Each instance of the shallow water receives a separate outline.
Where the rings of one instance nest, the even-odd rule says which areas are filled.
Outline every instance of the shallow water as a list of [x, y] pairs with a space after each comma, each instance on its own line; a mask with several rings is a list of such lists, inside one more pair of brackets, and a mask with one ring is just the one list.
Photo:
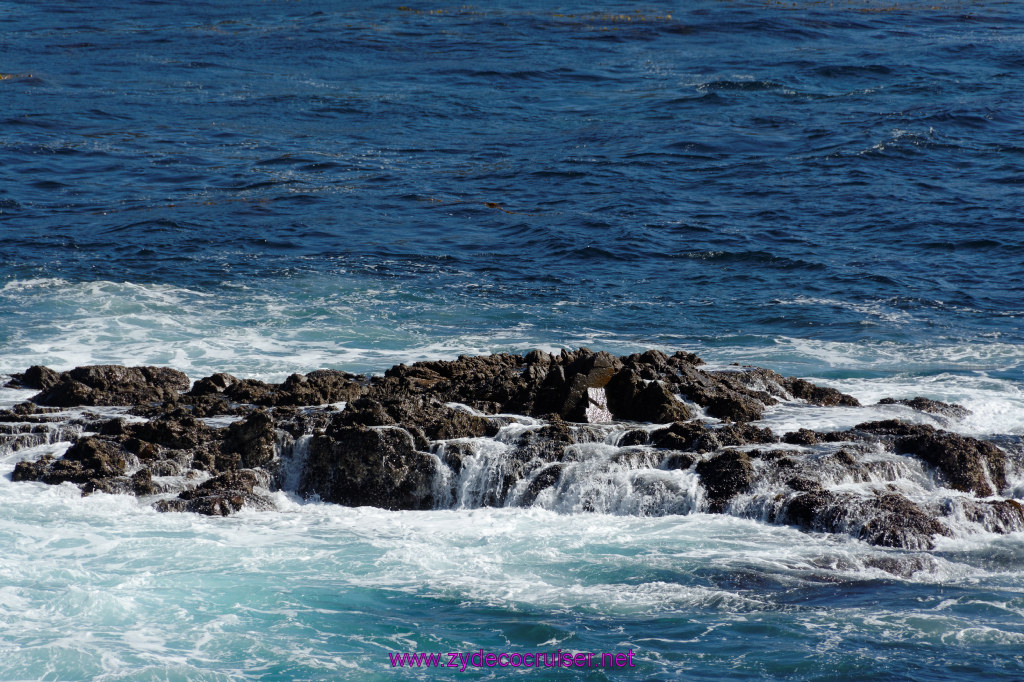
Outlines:
[[[0, 46], [0, 373], [103, 362], [171, 365], [197, 378], [219, 370], [269, 380], [322, 367], [379, 372], [398, 362], [490, 352], [585, 346], [621, 353], [652, 347], [696, 352], [714, 365], [756, 364], [832, 385], [871, 405], [881, 398], [923, 396], [964, 404], [973, 414], [951, 427], [968, 435], [1019, 438], [1024, 432], [1024, 240], [1020, 226], [1023, 146], [1021, 8], [999, 2], [772, 3], [711, 1], [577, 7], [525, 1], [499, 7], [260, 2], [135, 5], [0, 3], [6, 28]], [[607, 679], [836, 678], [1021, 678], [1021, 536], [965, 535], [925, 554], [884, 549], [736, 518], [701, 514], [649, 517], [511, 508], [398, 513], [333, 507], [279, 496], [279, 511], [218, 520], [155, 512], [133, 500], [2, 479], [0, 490], [0, 677], [7, 679], [392, 678], [388, 651], [637, 651], [637, 669], [602, 673]], [[780, 406], [762, 425], [835, 430], [903, 408], [819, 412]], [[1, 454], [5, 475], [16, 460], [60, 445]], [[424, 669], [421, 678], [458, 678], [465, 673]], [[536, 680], [584, 674], [532, 670]]]

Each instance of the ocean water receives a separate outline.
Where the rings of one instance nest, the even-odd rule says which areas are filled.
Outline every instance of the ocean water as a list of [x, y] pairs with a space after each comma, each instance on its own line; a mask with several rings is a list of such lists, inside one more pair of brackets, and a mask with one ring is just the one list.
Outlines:
[[[585, 347], [622, 353], [651, 348], [695, 351], [712, 365], [756, 364], [839, 388], [871, 406], [883, 397], [925, 397], [962, 403], [973, 414], [946, 427], [1018, 448], [1024, 433], [1024, 41], [1022, 5], [995, 1], [731, 2], [413, 4], [370, 2], [41, 3], [0, 1], [0, 375], [42, 363], [61, 370], [88, 363], [160, 364], [184, 370], [193, 380], [219, 370], [270, 381], [322, 367], [379, 373], [396, 363], [494, 352]], [[343, 508], [277, 493], [278, 510], [219, 519], [156, 512], [136, 499], [9, 481], [15, 461], [65, 448], [63, 440], [0, 456], [0, 680], [487, 679], [1019, 679], [1024, 677], [1024, 537], [968, 529], [927, 552], [896, 550], [699, 510], [651, 517], [625, 503], [594, 513], [557, 508], [459, 508], [415, 513]], [[392, 669], [388, 653], [502, 651], [636, 652], [634, 669]], [[781, 406], [766, 413], [765, 427], [836, 429], [876, 417], [911, 415], [899, 406], [843, 412]], [[30, 393], [3, 389], [0, 404], [11, 405]], [[1009, 492], [1024, 498], [1024, 475]]]

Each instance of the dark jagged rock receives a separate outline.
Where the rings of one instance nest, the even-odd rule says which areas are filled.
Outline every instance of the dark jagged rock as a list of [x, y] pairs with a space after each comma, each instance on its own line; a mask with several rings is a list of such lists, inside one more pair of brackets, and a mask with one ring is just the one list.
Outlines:
[[127, 424], [120, 419], [105, 423], [102, 432], [116, 435], [118, 431], [128, 437], [174, 449], [196, 449], [211, 437], [211, 429], [190, 414], [181, 412], [174, 412], [143, 423]]
[[213, 393], [204, 395], [193, 395], [189, 393], [161, 403], [143, 403], [132, 406], [128, 413], [133, 415], [148, 418], [158, 417], [173, 411], [186, 412], [197, 418], [224, 416], [244, 416], [254, 409], [251, 405], [234, 403], [222, 394]]
[[728, 423], [715, 430], [715, 434], [722, 446], [735, 446], [749, 444], [764, 444], [775, 443], [779, 440], [770, 429], [757, 427], [746, 423], [733, 424]]
[[618, 441], [619, 447], [625, 447], [639, 445], [645, 445], [650, 443], [650, 435], [648, 431], [643, 429], [632, 429], [622, 434]]
[[848, 532], [870, 544], [909, 549], [933, 549], [935, 535], [949, 535], [948, 529], [931, 514], [899, 494], [882, 492], [866, 499], [854, 494], [815, 489], [811, 486], [812, 490], [798, 494], [789, 501], [783, 514], [783, 520], [808, 530], [831, 532]]
[[690, 468], [697, 460], [696, 456], [687, 452], [669, 452], [661, 463], [661, 467], [665, 469], [676, 469], [685, 470]]
[[778, 398], [785, 398], [785, 393], [781, 383], [784, 379], [772, 372], [758, 368], [746, 367], [740, 369], [711, 372], [707, 373], [716, 379], [722, 386], [735, 395], [747, 396], [767, 406], [776, 404]]
[[360, 426], [339, 426], [328, 430], [329, 435], [316, 436], [311, 440], [309, 455], [299, 483], [299, 494], [318, 495], [322, 500], [352, 506], [373, 506], [389, 509], [427, 509], [433, 505], [433, 482], [437, 472], [435, 457], [415, 450], [412, 437], [401, 428], [371, 428]]
[[859, 424], [854, 429], [876, 435], [895, 437], [894, 447], [898, 453], [911, 454], [937, 468], [944, 476], [950, 487], [965, 492], [973, 492], [981, 496], [990, 496], [1006, 487], [1006, 454], [992, 443], [935, 429], [929, 425], [911, 424], [897, 420], [887, 420]]
[[530, 482], [520, 500], [520, 504], [525, 507], [532, 506], [541, 492], [557, 484], [559, 479], [564, 465], [560, 463], [553, 463], [548, 465], [537, 474]]
[[216, 395], [224, 393], [230, 387], [238, 383], [238, 379], [231, 375], [226, 373], [216, 373], [208, 377], [203, 378], [195, 382], [189, 394], [191, 396], [201, 396]]
[[24, 461], [17, 464], [12, 475], [13, 481], [38, 481], [50, 484], [69, 482], [77, 484], [84, 484], [94, 479], [99, 481], [121, 477], [135, 460], [134, 456], [115, 441], [98, 437], [79, 438], [67, 451], [62, 459], [57, 459], [47, 456], [32, 462]]
[[495, 435], [500, 428], [496, 422], [444, 404], [436, 399], [421, 395], [407, 396], [395, 395], [393, 391], [374, 390], [356, 400], [340, 416], [338, 423], [349, 426], [383, 426], [400, 424], [414, 435], [417, 447], [427, 448], [427, 440], [441, 440]]
[[292, 373], [282, 384], [273, 384], [251, 379], [239, 380], [230, 374], [218, 373], [198, 380], [192, 388], [184, 402], [195, 405], [195, 398], [221, 396], [235, 402], [265, 407], [286, 406], [314, 406], [353, 401], [363, 392], [365, 378], [335, 370], [317, 370], [305, 375]]
[[159, 511], [183, 511], [212, 516], [227, 516], [244, 508], [259, 510], [268, 510], [273, 508], [273, 503], [267, 496], [257, 491], [256, 486], [267, 487], [270, 479], [266, 473], [260, 470], [244, 469], [225, 473], [210, 479], [193, 489], [181, 492], [176, 499], [160, 500], [153, 505]]
[[784, 434], [782, 441], [789, 444], [802, 445], [813, 445], [818, 443], [818, 434], [811, 429], [801, 428], [796, 431]]
[[937, 432], [909, 435], [896, 440], [896, 452], [913, 454], [941, 471], [954, 489], [986, 496], [994, 494], [1006, 487], [1005, 468], [1005, 454], [995, 446], [990, 443], [950, 433]]
[[254, 379], [245, 379], [228, 384], [221, 392], [230, 399], [238, 403], [259, 404], [264, 404], [271, 402], [276, 386]]
[[[555, 413], [570, 421], [582, 422], [587, 421], [587, 410], [591, 406], [590, 389], [603, 389], [621, 365], [620, 361], [607, 353], [592, 353], [586, 349], [582, 349], [576, 353], [564, 355], [560, 358], [561, 363], [548, 369], [536, 393], [533, 403], [533, 414]], [[526, 393], [531, 392], [528, 384]]]
[[766, 405], [774, 404], [775, 401], [768, 392], [756, 388], [752, 389], [745, 385], [741, 377], [733, 372], [705, 372], [698, 369], [696, 365], [676, 360], [668, 364], [673, 367], [674, 374], [668, 379], [673, 385], [673, 389], [694, 402], [702, 406], [710, 416], [725, 420], [740, 422], [760, 420]]
[[453, 442], [445, 443], [439, 451], [439, 456], [445, 466], [449, 467], [456, 476], [462, 472], [464, 459], [474, 455], [474, 448], [466, 442]]
[[544, 365], [535, 364], [531, 380], [523, 370], [526, 364], [525, 357], [507, 354], [497, 354], [484, 357], [461, 356], [456, 361], [439, 361], [415, 363], [411, 366], [399, 365], [387, 371], [383, 379], [370, 387], [371, 393], [381, 391], [383, 386], [412, 395], [429, 392], [443, 402], [459, 402], [488, 413], [507, 411], [522, 414], [535, 414], [533, 403], [540, 383], [547, 374]]
[[747, 490], [753, 481], [753, 467], [749, 457], [744, 451], [728, 450], [720, 454], [700, 462], [696, 465], [696, 470], [707, 493], [709, 501], [709, 507], [712, 512], [722, 512], [732, 498], [739, 493]]
[[221, 451], [221, 435], [180, 407], [144, 423], [125, 424], [119, 420], [107, 423], [102, 432], [120, 436], [125, 447], [136, 454], [146, 467], [150, 468], [154, 475], [175, 475], [190, 468], [212, 472], [237, 466], [237, 461], [231, 458], [225, 459]]
[[968, 499], [957, 500], [966, 518], [981, 525], [986, 531], [1006, 534], [1024, 530], [1024, 505], [1014, 499], [977, 501]]
[[920, 425], [911, 424], [897, 419], [890, 419], [870, 422], [864, 422], [856, 425], [849, 433], [855, 436], [859, 432], [866, 433], [875, 436], [904, 436], [927, 432], [931, 427], [920, 428]]
[[157, 493], [158, 489], [153, 483], [152, 474], [150, 470], [146, 469], [141, 469], [131, 477], [131, 484], [132, 492], [138, 496], [152, 495]]
[[633, 420], [636, 412], [635, 403], [637, 395], [646, 387], [646, 383], [635, 369], [624, 368], [612, 376], [605, 387], [608, 408], [617, 419]]
[[787, 468], [794, 468], [797, 464], [797, 460], [793, 458], [794, 452], [790, 450], [770, 450], [752, 449], [747, 451], [748, 456], [752, 459], [757, 459], [773, 463], [780, 469]]
[[707, 398], [704, 404], [709, 415], [722, 419], [740, 422], [760, 420], [763, 415], [764, 406], [755, 399], [745, 396], [734, 394], [717, 395]]
[[60, 483], [60, 481], [52, 482], [43, 479], [48, 467], [55, 459], [52, 455], [47, 454], [35, 460], [17, 462], [11, 476], [13, 482], [32, 481], [37, 481], [51, 483]]
[[830, 456], [842, 465], [847, 467], [851, 467], [857, 465], [857, 459], [851, 453], [844, 449], [840, 449]]
[[19, 421], [42, 422], [48, 422], [59, 420], [59, 417], [44, 417], [41, 415], [55, 414], [60, 413], [61, 409], [50, 407], [41, 407], [31, 402], [26, 401], [15, 405], [9, 410], [4, 410], [0, 411], [0, 421], [4, 422]]
[[818, 386], [802, 379], [790, 377], [785, 379], [783, 384], [792, 396], [812, 404], [822, 406], [849, 406], [856, 407], [861, 405], [857, 399], [832, 388]]
[[698, 422], [676, 422], [668, 427], [651, 432], [650, 441], [654, 447], [659, 448], [705, 453], [714, 451], [720, 448], [721, 444], [714, 432], [702, 423]]
[[863, 434], [853, 431], [819, 432], [804, 428], [801, 428], [796, 431], [784, 434], [781, 441], [789, 444], [809, 446], [824, 443], [832, 443], [845, 442], [853, 440], [863, 440]]
[[[566, 367], [567, 380], [564, 394], [557, 397], [557, 410], [552, 410], [569, 421], [582, 422], [588, 421], [588, 411], [594, 403], [590, 393], [594, 389], [604, 389], [612, 377], [622, 366], [620, 360], [605, 352], [580, 356]], [[653, 398], [641, 396], [638, 400], [650, 402]], [[597, 407], [605, 407], [599, 403]]]
[[35, 365], [29, 368], [23, 373], [12, 375], [12, 379], [5, 386], [9, 388], [17, 388], [41, 390], [45, 391], [51, 388], [59, 382], [60, 376], [57, 372], [47, 367]]
[[819, 482], [804, 476], [797, 476], [787, 480], [787, 485], [794, 490], [804, 492], [810, 492], [819, 493], [824, 492], [824, 488]]
[[30, 399], [39, 405], [62, 407], [110, 405], [134, 405], [139, 403], [163, 401], [175, 398], [179, 392], [189, 388], [189, 381], [185, 374], [176, 370], [160, 367], [127, 367], [111, 365], [96, 365], [76, 368], [60, 374], [58, 381]]
[[[460, 357], [457, 361], [416, 363], [411, 366], [400, 365], [387, 371], [384, 379], [394, 381], [397, 388], [411, 393], [429, 391], [444, 401], [460, 402], [486, 412], [506, 412], [538, 416], [554, 413], [570, 421], [586, 421], [587, 409], [593, 406], [590, 390], [604, 389], [610, 394], [609, 381], [623, 368], [623, 361], [603, 352], [596, 353], [584, 348], [574, 352], [565, 351], [555, 356], [537, 351], [524, 357], [501, 354], [484, 358]], [[676, 405], [675, 410], [662, 418], [684, 416], [685, 405], [674, 399], [669, 401], [654, 388], [644, 399], [658, 407]], [[380, 381], [369, 387], [369, 396], [380, 392]], [[661, 355], [663, 369], [669, 373], [673, 371]]]
[[653, 349], [637, 353], [622, 358], [623, 367], [632, 369], [645, 381], [663, 380], [667, 375], [674, 375], [678, 368], [689, 369], [703, 363], [698, 358], [696, 363], [690, 361], [680, 354], [670, 357], [660, 350]]
[[615, 418], [624, 420], [647, 421], [658, 423], [690, 420], [694, 416], [689, 408], [675, 397], [670, 390], [657, 381], [645, 382], [634, 369], [622, 369], [611, 376], [605, 388], [609, 409]]
[[[275, 456], [276, 431], [274, 421], [265, 410], [257, 410], [241, 421], [229, 425], [220, 451], [226, 455], [238, 454], [237, 464], [232, 457], [229, 464], [249, 469], [270, 465]], [[235, 467], [222, 465], [217, 468], [223, 469]]]
[[95, 477], [112, 476], [119, 476], [125, 473], [130, 463], [130, 458], [128, 454], [119, 444], [104, 439], [93, 437], [88, 437], [77, 440], [66, 452], [61, 462], [79, 464], [83, 471]]
[[918, 396], [912, 399], [904, 399], [884, 398], [878, 402], [882, 405], [901, 404], [923, 412], [940, 415], [956, 419], [962, 419], [972, 414], [970, 410], [960, 405], [930, 399]]
[[691, 400], [704, 407], [709, 415], [720, 419], [740, 422], [760, 420], [766, 404], [749, 393], [738, 391], [728, 385], [721, 377], [705, 373], [693, 368], [687, 367], [680, 371], [679, 390]]
[[[775, 403], [772, 391], [781, 397], [785, 390], [780, 383], [791, 381], [764, 370], [759, 374], [754, 370], [709, 373], [699, 369], [701, 361], [691, 354], [677, 353], [671, 357], [655, 349], [621, 358], [583, 348], [554, 356], [537, 351], [525, 357], [501, 354], [479, 358], [462, 357], [454, 361], [423, 362], [396, 366], [385, 373], [384, 381], [372, 381], [366, 392], [373, 398], [384, 392], [384, 386], [391, 382], [392, 390], [406, 394], [430, 393], [443, 401], [460, 402], [486, 412], [507, 412], [538, 416], [555, 412], [569, 421], [584, 421], [587, 408], [591, 406], [588, 389], [604, 389], [614, 418], [654, 422], [678, 421], [693, 418], [689, 408], [673, 395], [680, 394], [705, 408], [711, 416], [738, 422], [759, 420], [766, 405]], [[847, 396], [805, 382], [793, 384], [810, 399], [833, 399], [849, 405], [856, 402]]]
[[351, 426], [360, 425], [369, 426], [395, 425], [395, 420], [381, 402], [369, 396], [362, 396], [348, 406], [341, 416], [339, 423]]
[[110, 477], [106, 476], [100, 478], [92, 478], [78, 485], [84, 497], [96, 493], [103, 493], [111, 495], [128, 494], [133, 494], [133, 482], [129, 477], [123, 476]]
[[309, 406], [352, 401], [362, 393], [363, 388], [356, 375], [334, 370], [317, 370], [306, 375], [292, 374], [283, 382], [267, 401], [258, 404], [289, 406]]
[[275, 421], [275, 428], [288, 433], [293, 439], [325, 429], [340, 412], [332, 407], [312, 410], [290, 407], [279, 407], [273, 410], [273, 417]]
[[61, 459], [44, 457], [37, 461], [21, 463], [15, 473], [18, 480], [35, 480], [48, 483], [72, 482], [78, 485], [84, 493], [98, 492], [133, 494], [152, 494], [152, 476], [175, 476], [183, 474], [193, 468], [215, 470], [214, 460], [219, 452], [219, 441], [214, 431], [187, 414], [174, 413], [143, 423], [131, 423], [119, 418], [96, 423], [97, 434], [76, 439]]

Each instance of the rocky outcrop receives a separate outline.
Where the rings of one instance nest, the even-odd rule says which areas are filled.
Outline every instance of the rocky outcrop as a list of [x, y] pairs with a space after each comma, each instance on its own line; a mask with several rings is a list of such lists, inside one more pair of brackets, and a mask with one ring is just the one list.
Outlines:
[[734, 496], [748, 489], [753, 481], [754, 471], [750, 458], [746, 453], [733, 450], [727, 450], [722, 453], [698, 463], [695, 470], [700, 476], [710, 502], [710, 512], [722, 512]]
[[244, 508], [259, 510], [269, 510], [274, 508], [274, 503], [259, 490], [270, 486], [270, 476], [263, 470], [241, 469], [223, 473], [204, 482], [196, 487], [181, 492], [176, 498], [159, 500], [153, 505], [160, 511], [184, 511], [213, 516], [227, 516]]
[[868, 497], [811, 487], [811, 490], [797, 494], [787, 504], [781, 516], [783, 520], [808, 530], [829, 532], [850, 533], [870, 544], [911, 549], [932, 549], [935, 535], [949, 535], [950, 531], [931, 514], [901, 495], [891, 492], [880, 492]]
[[657, 380], [645, 382], [635, 369], [625, 368], [614, 374], [606, 385], [607, 405], [614, 417], [621, 420], [648, 421], [658, 423], [684, 421], [692, 419], [694, 415], [687, 405], [675, 397], [669, 388]]
[[893, 444], [896, 452], [914, 455], [940, 471], [946, 483], [953, 489], [985, 496], [996, 494], [1006, 486], [1006, 454], [992, 443], [936, 429], [928, 425], [913, 425], [894, 420], [858, 424], [856, 430], [887, 437]]
[[334, 370], [318, 370], [305, 375], [292, 373], [282, 384], [270, 384], [251, 379], [239, 380], [228, 374], [218, 373], [197, 381], [190, 392], [189, 396], [204, 396], [220, 394], [236, 402], [268, 407], [277, 406], [310, 406], [352, 401], [363, 391], [362, 381], [366, 378]]
[[353, 506], [373, 506], [388, 509], [429, 509], [434, 503], [434, 480], [437, 473], [437, 459], [429, 454], [416, 451], [412, 437], [401, 427], [372, 427], [337, 425], [328, 429], [326, 434], [315, 436], [311, 441], [309, 454], [302, 472], [298, 492], [303, 495], [315, 495], [324, 501]]
[[856, 407], [861, 405], [857, 399], [832, 388], [819, 386], [802, 379], [788, 377], [781, 382], [788, 392], [795, 398], [803, 400], [811, 404], [822, 406], [847, 406]]
[[60, 373], [56, 381], [52, 383], [52, 376], [45, 374], [47, 386], [39, 385], [44, 389], [30, 400], [40, 405], [63, 407], [113, 405], [129, 405], [173, 399], [182, 391], [189, 387], [189, 380], [184, 373], [169, 368], [155, 367], [127, 367], [112, 365], [96, 365], [76, 368], [67, 372]]
[[881, 405], [901, 404], [923, 412], [940, 415], [955, 419], [962, 419], [972, 414], [970, 410], [958, 404], [947, 403], [918, 396], [911, 399], [904, 399], [884, 398], [877, 403]]
[[23, 389], [48, 390], [58, 383], [60, 379], [60, 374], [50, 368], [43, 366], [32, 366], [23, 373], [14, 374], [11, 379], [5, 386], [9, 388], [19, 388]]
[[[1006, 497], [1008, 471], [1024, 468], [1024, 452], [924, 425], [891, 420], [862, 423], [846, 431], [824, 432], [801, 428], [779, 436], [755, 422], [776, 404], [857, 408], [854, 397], [765, 369], [737, 366], [710, 372], [696, 355], [653, 350], [621, 357], [583, 349], [558, 353], [503, 354], [399, 365], [374, 378], [327, 370], [292, 375], [278, 384], [217, 373], [190, 384], [182, 373], [162, 368], [93, 366], [60, 373], [38, 366], [12, 378], [12, 385], [40, 391], [32, 401], [0, 412], [0, 447], [10, 452], [60, 440], [73, 440], [63, 457], [48, 455], [17, 463], [12, 480], [76, 484], [84, 493], [130, 494], [146, 499], [158, 509], [217, 515], [273, 507], [272, 492], [278, 489], [332, 503], [398, 510], [461, 506], [545, 505], [549, 508], [643, 514], [726, 513], [793, 525], [811, 532], [846, 533], [876, 545], [925, 549], [964, 522], [986, 532], [1024, 531], [1024, 506]], [[957, 406], [919, 398], [890, 402], [951, 419], [961, 414]], [[59, 408], [130, 404], [130, 417], [105, 418], [90, 409], [68, 412]]]
[[268, 467], [274, 461], [276, 437], [275, 422], [266, 410], [256, 410], [243, 420], [228, 426], [220, 451], [229, 458], [224, 461], [227, 465], [218, 468], [234, 468], [238, 466], [248, 469], [259, 467]]
[[110, 439], [97, 437], [84, 437], [76, 440], [60, 460], [48, 455], [36, 461], [22, 461], [17, 464], [12, 474], [13, 482], [35, 480], [51, 484], [59, 484], [65, 482], [80, 484], [91, 484], [92, 489], [104, 489], [104, 483], [123, 477], [138, 459], [118, 442]]

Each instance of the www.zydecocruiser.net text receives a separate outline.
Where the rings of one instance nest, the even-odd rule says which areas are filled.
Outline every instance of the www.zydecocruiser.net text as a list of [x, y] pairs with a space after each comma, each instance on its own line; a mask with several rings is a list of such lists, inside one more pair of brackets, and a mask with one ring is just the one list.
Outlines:
[[574, 653], [564, 652], [560, 649], [552, 653], [537, 652], [515, 653], [501, 652], [485, 652], [481, 649], [475, 652], [422, 653], [388, 653], [391, 667], [455, 668], [464, 673], [468, 668], [491, 667], [521, 667], [525, 668], [538, 667], [551, 668], [555, 667], [606, 668], [635, 667], [633, 660], [634, 650], [629, 650], [625, 653]]

